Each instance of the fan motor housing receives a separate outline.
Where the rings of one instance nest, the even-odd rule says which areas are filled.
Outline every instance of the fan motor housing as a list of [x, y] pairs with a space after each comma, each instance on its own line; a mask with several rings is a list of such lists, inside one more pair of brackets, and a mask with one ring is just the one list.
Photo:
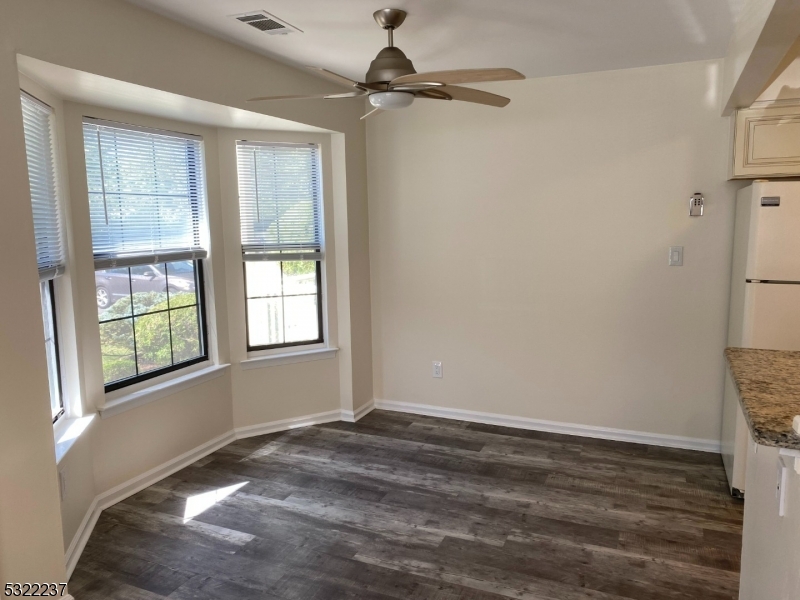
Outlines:
[[416, 73], [413, 64], [399, 48], [395, 47], [386, 47], [379, 52], [375, 59], [371, 62], [370, 67], [366, 75], [366, 83], [388, 83], [398, 77]]

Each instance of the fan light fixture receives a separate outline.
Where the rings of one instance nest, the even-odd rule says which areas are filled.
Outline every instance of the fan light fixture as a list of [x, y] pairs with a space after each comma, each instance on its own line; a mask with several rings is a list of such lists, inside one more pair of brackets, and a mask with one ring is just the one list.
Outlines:
[[406, 92], [387, 91], [369, 94], [369, 100], [371, 105], [376, 108], [384, 110], [388, 110], [405, 108], [409, 106], [413, 103], [414, 99], [413, 93]]

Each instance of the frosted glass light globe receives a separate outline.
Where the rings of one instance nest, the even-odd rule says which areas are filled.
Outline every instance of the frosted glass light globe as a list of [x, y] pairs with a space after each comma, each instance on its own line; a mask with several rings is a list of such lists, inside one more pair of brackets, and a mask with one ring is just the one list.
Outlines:
[[384, 110], [389, 110], [405, 108], [411, 105], [414, 100], [414, 94], [407, 92], [386, 91], [373, 93], [369, 95], [369, 100], [372, 106]]

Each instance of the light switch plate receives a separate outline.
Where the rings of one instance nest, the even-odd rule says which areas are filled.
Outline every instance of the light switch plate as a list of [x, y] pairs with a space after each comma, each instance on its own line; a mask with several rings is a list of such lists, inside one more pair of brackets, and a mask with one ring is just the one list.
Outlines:
[[669, 248], [669, 266], [683, 266], [683, 246], [674, 246]]
[[434, 361], [432, 367], [432, 376], [435, 378], [442, 378], [443, 376], [442, 367], [442, 363], [439, 361]]

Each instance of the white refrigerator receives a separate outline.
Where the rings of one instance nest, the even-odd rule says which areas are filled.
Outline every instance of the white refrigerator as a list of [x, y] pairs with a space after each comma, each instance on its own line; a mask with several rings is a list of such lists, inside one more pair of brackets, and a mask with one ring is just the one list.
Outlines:
[[[737, 196], [728, 337], [728, 346], [785, 350], [800, 350], [800, 181], [757, 181], [740, 191]], [[721, 442], [723, 460], [732, 495], [744, 496], [747, 448], [750, 436], [730, 373], [726, 371]]]

